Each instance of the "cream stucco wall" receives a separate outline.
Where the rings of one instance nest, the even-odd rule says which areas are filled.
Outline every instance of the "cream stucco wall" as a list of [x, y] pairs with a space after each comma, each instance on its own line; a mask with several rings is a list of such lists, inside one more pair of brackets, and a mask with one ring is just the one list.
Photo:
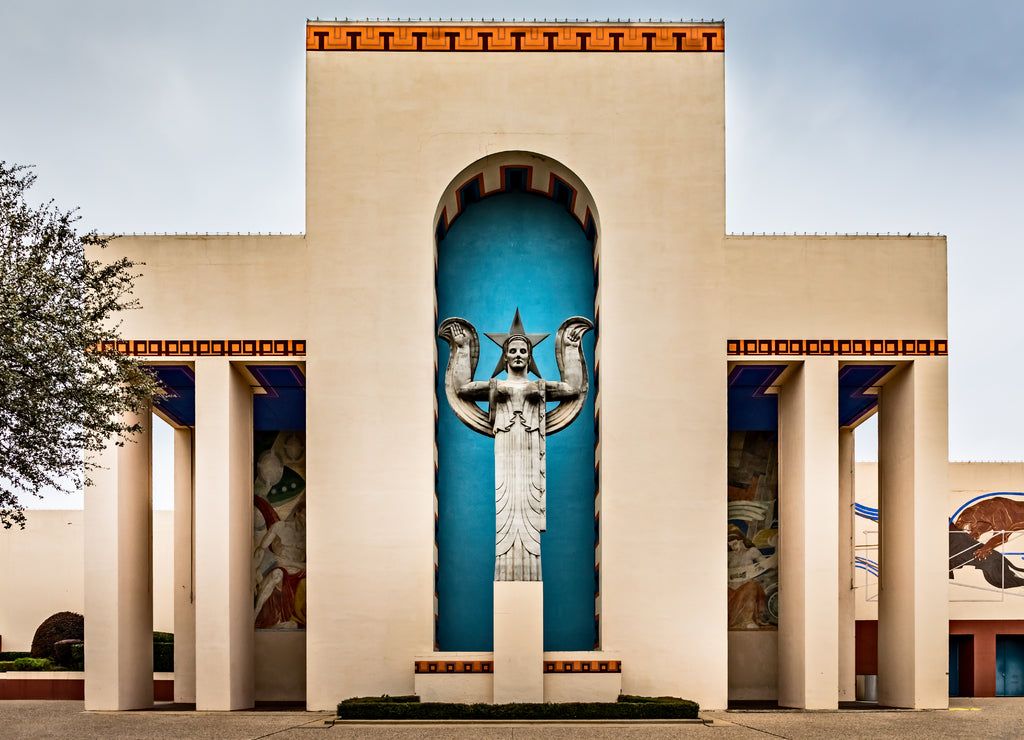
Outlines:
[[145, 310], [121, 312], [121, 336], [126, 339], [297, 339], [304, 333], [307, 304], [304, 297], [306, 291], [307, 243], [303, 236], [216, 236], [191, 235], [146, 236], [125, 235], [113, 239], [106, 250], [92, 252], [95, 257], [108, 260], [125, 256], [142, 263], [133, 293]]
[[[35, 630], [45, 618], [58, 611], [84, 612], [84, 591], [83, 568], [84, 540], [83, 510], [31, 510], [26, 513], [28, 524], [24, 530], [14, 528], [0, 532], [0, 594], [0, 635], [4, 651], [29, 651]], [[153, 515], [153, 539], [154, 549], [153, 570], [154, 630], [173, 632], [173, 556], [172, 549], [173, 511], [155, 511]]]
[[946, 305], [946, 239], [942, 236], [921, 237], [855, 236], [729, 236], [724, 239], [726, 268], [720, 277], [729, 287], [729, 299], [723, 303], [731, 338], [943, 339], [947, 334]]

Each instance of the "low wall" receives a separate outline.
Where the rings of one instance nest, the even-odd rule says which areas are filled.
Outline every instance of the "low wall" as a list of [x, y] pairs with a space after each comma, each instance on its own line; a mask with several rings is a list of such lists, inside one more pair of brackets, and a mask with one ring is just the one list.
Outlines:
[[[19, 671], [0, 673], [0, 700], [84, 700], [84, 672], [60, 672], [46, 671], [36, 672]], [[173, 701], [173, 673], [154, 673], [154, 701]]]

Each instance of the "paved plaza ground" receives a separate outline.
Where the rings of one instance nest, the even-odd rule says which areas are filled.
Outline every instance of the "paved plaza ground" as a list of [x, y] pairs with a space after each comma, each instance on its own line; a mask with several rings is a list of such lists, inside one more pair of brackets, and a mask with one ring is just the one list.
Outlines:
[[0, 737], [9, 738], [183, 738], [266, 739], [282, 740], [415, 739], [481, 738], [497, 740], [642, 738], [646, 739], [691, 738], [721, 740], [768, 738], [930, 738], [1024, 738], [1024, 698], [950, 699], [950, 711], [910, 711], [860, 708], [833, 712], [805, 712], [773, 710], [702, 712], [700, 721], [507, 722], [475, 722], [331, 723], [334, 713], [288, 711], [205, 712], [182, 711], [170, 705], [139, 712], [85, 712], [81, 701], [0, 701]]

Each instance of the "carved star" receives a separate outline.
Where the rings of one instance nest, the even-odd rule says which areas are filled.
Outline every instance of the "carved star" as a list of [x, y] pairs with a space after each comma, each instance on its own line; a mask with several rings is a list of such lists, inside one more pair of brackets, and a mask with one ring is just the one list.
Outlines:
[[[539, 378], [540, 374], [533, 357], [533, 351], [537, 345], [547, 338], [550, 334], [527, 334], [523, 326], [518, 307], [509, 331], [505, 333], [486, 333], [484, 334], [501, 348], [510, 335], [521, 335], [526, 336], [531, 345], [531, 353], [529, 371]], [[496, 376], [505, 369], [504, 355], [500, 356], [492, 377]]]

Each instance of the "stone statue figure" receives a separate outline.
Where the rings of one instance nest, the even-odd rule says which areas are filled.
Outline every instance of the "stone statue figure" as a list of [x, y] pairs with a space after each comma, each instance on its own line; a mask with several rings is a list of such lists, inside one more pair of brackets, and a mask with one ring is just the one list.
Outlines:
[[[457, 417], [473, 431], [494, 437], [496, 526], [494, 581], [541, 581], [540, 534], [546, 527], [545, 438], [567, 427], [581, 412], [588, 390], [588, 374], [580, 340], [594, 325], [584, 317], [573, 317], [563, 322], [556, 335], [555, 350], [561, 382], [542, 380], [533, 357], [533, 348], [549, 335], [525, 334], [518, 310], [508, 333], [485, 335], [502, 347], [502, 355], [490, 381], [473, 381], [479, 354], [479, 342], [476, 330], [464, 319], [452, 317], [442, 321], [437, 334], [451, 346], [445, 378], [446, 397]], [[548, 412], [548, 401], [560, 404]], [[487, 402], [486, 413], [476, 402]], [[505, 370], [506, 379], [496, 377]], [[530, 381], [530, 372], [539, 379]]]

